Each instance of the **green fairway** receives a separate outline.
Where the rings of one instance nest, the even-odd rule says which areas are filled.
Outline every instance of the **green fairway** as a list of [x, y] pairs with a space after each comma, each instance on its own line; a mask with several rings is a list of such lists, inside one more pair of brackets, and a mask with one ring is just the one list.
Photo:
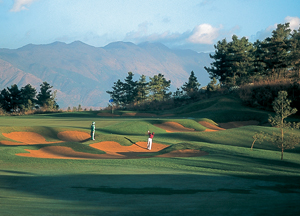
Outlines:
[[[240, 105], [233, 105], [233, 109], [240, 107], [236, 116], [223, 116], [225, 112], [229, 112], [225, 106], [222, 112], [215, 107], [219, 105], [209, 101], [201, 108], [200, 103], [186, 111], [185, 119], [181, 110], [174, 111], [175, 115], [168, 117], [100, 117], [94, 112], [46, 114], [29, 116], [0, 117], [0, 141], [21, 142], [5, 137], [11, 132], [34, 132], [45, 137], [45, 144], [27, 145], [23, 144], [13, 145], [0, 145], [0, 215], [300, 215], [300, 169], [299, 144], [295, 149], [284, 151], [284, 160], [280, 161], [280, 150], [268, 142], [256, 143], [252, 152], [250, 149], [254, 133], [261, 131], [271, 134], [275, 129], [268, 126], [261, 126], [265, 121], [268, 113], [253, 109], [248, 112]], [[113, 141], [128, 147], [137, 143], [147, 141], [147, 130], [155, 132], [154, 142], [169, 146], [161, 151], [144, 154], [148, 157], [136, 159], [57, 159], [16, 156], [20, 153], [29, 153], [25, 150], [38, 150], [45, 147], [57, 146], [70, 148], [77, 152], [101, 155], [105, 154], [104, 151], [90, 147], [90, 144], [106, 141]], [[204, 132], [206, 128], [197, 122], [205, 120], [209, 123], [261, 119], [261, 125], [254, 125], [213, 132]], [[90, 132], [91, 121], [96, 121], [96, 140], [72, 141], [61, 142], [56, 134], [66, 131]], [[154, 157], [178, 150], [191, 149], [205, 151], [208, 155], [195, 157]], [[190, 132], [177, 132], [169, 133], [157, 126], [166, 122], [175, 122], [195, 130]], [[208, 109], [216, 108], [214, 119], [212, 112], [207, 117]]]

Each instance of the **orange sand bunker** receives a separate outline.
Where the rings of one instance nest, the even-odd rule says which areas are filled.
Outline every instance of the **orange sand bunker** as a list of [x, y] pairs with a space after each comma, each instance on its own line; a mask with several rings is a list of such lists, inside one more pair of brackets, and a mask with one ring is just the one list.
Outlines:
[[92, 144], [90, 146], [97, 149], [104, 151], [108, 154], [113, 155], [132, 155], [141, 153], [157, 152], [169, 146], [167, 145], [155, 143], [152, 144], [152, 148], [151, 150], [147, 150], [147, 142], [138, 142], [129, 146], [123, 146], [116, 142], [110, 141], [105, 141], [103, 142]]
[[[147, 150], [147, 142], [138, 142], [129, 146], [123, 146], [116, 142], [107, 141], [96, 143], [89, 145], [92, 147], [106, 152], [106, 154], [94, 154], [74, 151], [72, 148], [63, 146], [49, 146], [36, 150], [25, 149], [29, 153], [20, 153], [15, 155], [29, 157], [43, 158], [64, 159], [127, 159], [142, 158], [153, 157], [144, 155], [151, 152], [157, 152], [169, 146], [167, 145], [155, 143], [154, 142], [151, 150]], [[5, 141], [1, 141], [0, 144], [7, 145], [25, 145], [46, 144], [63, 142], [64, 141], [47, 142], [44, 137], [36, 133], [32, 132], [14, 132], [10, 133], [3, 133], [4, 136], [19, 142]], [[82, 141], [90, 139], [90, 135], [86, 132], [74, 131], [66, 131], [58, 133], [57, 137], [65, 141]], [[162, 155], [156, 157], [185, 157], [202, 156], [208, 154], [197, 150], [178, 150]]]
[[169, 146], [167, 145], [153, 143], [153, 147], [152, 150], [147, 150], [146, 145], [147, 147], [147, 142], [138, 142], [130, 146], [123, 146], [116, 142], [110, 141], [106, 141], [98, 143], [92, 144], [89, 146], [106, 152], [106, 154], [94, 154], [79, 152], [75, 151], [69, 147], [57, 146], [51, 146], [42, 148], [38, 150], [34, 150], [24, 149], [30, 153], [20, 153], [15, 155], [21, 156], [41, 158], [66, 159], [120, 159], [139, 158], [143, 158], [142, 153], [157, 152]]
[[[103, 142], [92, 144], [89, 146], [105, 151], [107, 154], [95, 154], [79, 152], [75, 151], [69, 147], [59, 146], [50, 146], [42, 148], [38, 150], [34, 150], [24, 149], [30, 153], [20, 153], [15, 155], [21, 156], [40, 158], [63, 159], [129, 159], [146, 158], [152, 156], [142, 155], [151, 152], [157, 152], [169, 146], [167, 145], [153, 143], [153, 147], [151, 151], [146, 149], [147, 142], [138, 142], [130, 146], [122, 146], [116, 142], [105, 141]], [[155, 157], [194, 157], [207, 155], [208, 153], [202, 151], [196, 150], [187, 149], [185, 150], [179, 150], [157, 156]]]
[[57, 137], [62, 140], [64, 141], [68, 141], [79, 142], [85, 141], [91, 138], [91, 135], [89, 133], [78, 131], [65, 131], [58, 133]]
[[61, 142], [62, 141], [48, 142], [47, 142], [45, 138], [39, 134], [32, 132], [13, 132], [9, 133], [2, 133], [2, 135], [10, 139], [20, 142], [20, 143], [9, 141], [0, 141], [0, 144], [5, 145], [31, 145], [44, 144], [48, 144]]
[[167, 131], [165, 132], [190, 132], [195, 131], [195, 130], [191, 128], [187, 128], [180, 124], [176, 122], [166, 122], [162, 124], [154, 124], [154, 126], [161, 128], [165, 130]]
[[199, 121], [198, 123], [207, 128], [209, 128], [204, 131], [209, 132], [210, 132], [222, 130], [226, 130], [223, 128], [221, 128], [211, 123], [204, 121]]
[[122, 156], [125, 158], [141, 158], [143, 154], [151, 152], [157, 152], [169, 146], [167, 145], [160, 144], [156, 143], [153, 143], [152, 148], [151, 150], [147, 150], [147, 142], [138, 142], [129, 146], [123, 146], [116, 142], [110, 141], [106, 141], [102, 142], [89, 145], [92, 147], [106, 152], [106, 154], [114, 156]]
[[29, 157], [42, 158], [63, 159], [119, 159], [123, 158], [122, 156], [106, 154], [93, 154], [89, 153], [77, 152], [70, 148], [71, 147], [57, 146], [47, 146], [49, 147], [45, 147], [38, 150], [34, 150], [24, 149], [30, 153], [20, 153], [15, 155]]

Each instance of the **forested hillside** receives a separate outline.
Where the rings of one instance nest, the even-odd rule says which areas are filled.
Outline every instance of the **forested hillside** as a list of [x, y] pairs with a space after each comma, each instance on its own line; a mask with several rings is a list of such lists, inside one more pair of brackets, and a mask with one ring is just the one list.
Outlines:
[[154, 107], [159, 103], [161, 109], [172, 107], [200, 99], [209, 96], [211, 92], [237, 92], [240, 98], [248, 105], [268, 109], [272, 109], [272, 102], [280, 90], [288, 91], [289, 97], [292, 101], [292, 105], [300, 109], [300, 29], [292, 31], [289, 27], [289, 23], [277, 25], [277, 29], [272, 32], [272, 36], [267, 38], [262, 41], [258, 40], [252, 44], [246, 37], [239, 38], [235, 35], [232, 36], [232, 41], [229, 42], [225, 39], [218, 41], [215, 46], [215, 53], [209, 55], [213, 62], [208, 66], [204, 67], [212, 80], [205, 89], [201, 88], [196, 76], [192, 71], [190, 76], [187, 82], [173, 93], [168, 92], [170, 80], [166, 80], [162, 74], [156, 77], [150, 78], [150, 82], [146, 82], [143, 77], [137, 82], [132, 82], [132, 74], [127, 77], [124, 83], [120, 80], [114, 83], [113, 90], [107, 92], [114, 101], [113, 105], [124, 107], [132, 106], [144, 109]]
[[288, 23], [277, 25], [277, 29], [272, 32], [272, 36], [267, 38], [262, 41], [258, 40], [254, 43], [249, 42], [247, 38], [243, 36], [240, 40], [235, 34], [232, 38], [232, 42], [228, 42], [224, 39], [215, 45], [215, 53], [210, 55], [213, 60], [210, 67], [206, 66], [205, 68], [211, 78], [216, 77], [222, 85], [231, 86], [238, 86], [264, 80], [275, 81], [286, 79], [298, 80], [300, 77], [300, 29], [297, 31], [291, 31]]
[[38, 90], [40, 83], [47, 81], [57, 92], [57, 101], [61, 108], [77, 106], [80, 104], [85, 107], [89, 107], [98, 108], [107, 106], [110, 96], [106, 93], [117, 79], [123, 79], [129, 71], [139, 75], [145, 75], [149, 80], [149, 77], [162, 73], [166, 78], [171, 80], [171, 88], [175, 89], [181, 85], [188, 77], [190, 72], [194, 70], [195, 74], [199, 77], [200, 81], [203, 86], [209, 82], [209, 77], [203, 67], [211, 61], [207, 53], [200, 53], [190, 50], [172, 50], [161, 44], [157, 43], [144, 43], [137, 45], [125, 42], [115, 42], [103, 47], [94, 47], [78, 41], [69, 44], [58, 42], [52, 44], [42, 45], [36, 45], [30, 44], [18, 49], [0, 49], [0, 90], [15, 84], [20, 87], [30, 84]]
[[[191, 51], [181, 57], [178, 51], [172, 51], [163, 45], [146, 43], [138, 46], [131, 43], [118, 42], [110, 44], [104, 48], [98, 49], [78, 42], [68, 45], [61, 43], [44, 47], [30, 45], [21, 49], [17, 53], [12, 51], [6, 51], [5, 58], [28, 69], [35, 72], [34, 76], [43, 74], [43, 78], [53, 80], [57, 83], [56, 90], [58, 105], [63, 91], [66, 97], [74, 96], [66, 102], [77, 101], [80, 107], [90, 105], [89, 101], [99, 104], [105, 98], [106, 103], [117, 108], [146, 110], [153, 109], [168, 109], [195, 101], [210, 96], [212, 92], [236, 92], [246, 104], [266, 109], [271, 109], [273, 100], [281, 90], [285, 90], [292, 101], [292, 105], [300, 109], [300, 29], [291, 31], [288, 23], [278, 25], [276, 30], [272, 31], [272, 36], [251, 44], [245, 36], [239, 39], [236, 35], [232, 35], [232, 41], [228, 42], [224, 39], [216, 43], [214, 53], [209, 55], [212, 61], [204, 67], [212, 81], [203, 84], [203, 76], [198, 76], [192, 69], [189, 77], [184, 78], [188, 73], [182, 67], [186, 64], [190, 67], [195, 66], [196, 59], [192, 60], [192, 56], [201, 58], [202, 54], [198, 55]], [[14, 88], [3, 89], [0, 96], [2, 107], [7, 110], [4, 105], [9, 91]], [[23, 72], [18, 69], [12, 70], [10, 64], [4, 62], [6, 75], [12, 71], [25, 77]], [[27, 56], [33, 56], [40, 63], [22, 63]], [[134, 65], [136, 73], [127, 70], [128, 77], [120, 76], [126, 68], [130, 68]], [[103, 61], [113, 70], [112, 74], [103, 70], [104, 66]], [[46, 49], [47, 57], [53, 58], [47, 61], [41, 57]], [[95, 55], [90, 59], [93, 52], [102, 52], [106, 55]], [[82, 54], [74, 54], [65, 50], [79, 51]], [[158, 70], [165, 67], [166, 75]], [[171, 88], [171, 84], [175, 82], [176, 90]], [[58, 50], [62, 50], [65, 56], [59, 55]], [[118, 61], [112, 57], [112, 53], [118, 57]], [[79, 57], [85, 59], [84, 66]], [[15, 110], [14, 106], [10, 105], [10, 110]], [[92, 68], [92, 62], [98, 62]], [[45, 67], [42, 74], [37, 71], [43, 71], [41, 67]], [[59, 65], [60, 69], [56, 68], [54, 64]], [[101, 90], [105, 88], [106, 95]], [[198, 62], [198, 66], [205, 63]], [[78, 62], [74, 60], [77, 55]], [[183, 64], [185, 58], [187, 63]], [[61, 56], [60, 60], [56, 55]], [[112, 84], [110, 80], [115, 80]], [[84, 101], [83, 96], [87, 97]], [[182, 66], [176, 69], [178, 65]], [[62, 107], [67, 104], [63, 103]]]

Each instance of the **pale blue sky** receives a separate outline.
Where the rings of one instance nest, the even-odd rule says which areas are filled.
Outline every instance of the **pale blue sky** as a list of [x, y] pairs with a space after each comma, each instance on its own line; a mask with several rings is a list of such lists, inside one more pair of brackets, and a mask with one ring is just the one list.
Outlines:
[[0, 48], [9, 48], [13, 49], [21, 47], [30, 43], [35, 44], [46, 44], [58, 41], [69, 43], [78, 40], [93, 46], [101, 47], [115, 41], [129, 41], [136, 44], [147, 41], [154, 42], [160, 42], [172, 48], [189, 48], [199, 52], [214, 51], [213, 44], [226, 37], [229, 41], [233, 33], [240, 37], [246, 36], [252, 41], [270, 36], [278, 23], [290, 22], [293, 29], [300, 27], [300, 0], [104, 0], [0, 0]]

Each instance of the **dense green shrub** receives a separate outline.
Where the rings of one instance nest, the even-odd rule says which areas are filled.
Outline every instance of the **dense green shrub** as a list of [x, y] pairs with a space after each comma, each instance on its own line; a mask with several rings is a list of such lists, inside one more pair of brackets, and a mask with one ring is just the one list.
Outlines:
[[253, 107], [259, 107], [265, 109], [271, 110], [272, 108], [272, 103], [277, 96], [279, 91], [285, 91], [289, 94], [289, 98], [292, 102], [291, 105], [299, 110], [300, 110], [300, 84], [297, 82], [292, 83], [287, 81], [283, 82], [279, 82], [257, 83], [252, 85], [248, 85], [242, 86], [239, 90], [239, 96], [243, 101], [246, 104]]

